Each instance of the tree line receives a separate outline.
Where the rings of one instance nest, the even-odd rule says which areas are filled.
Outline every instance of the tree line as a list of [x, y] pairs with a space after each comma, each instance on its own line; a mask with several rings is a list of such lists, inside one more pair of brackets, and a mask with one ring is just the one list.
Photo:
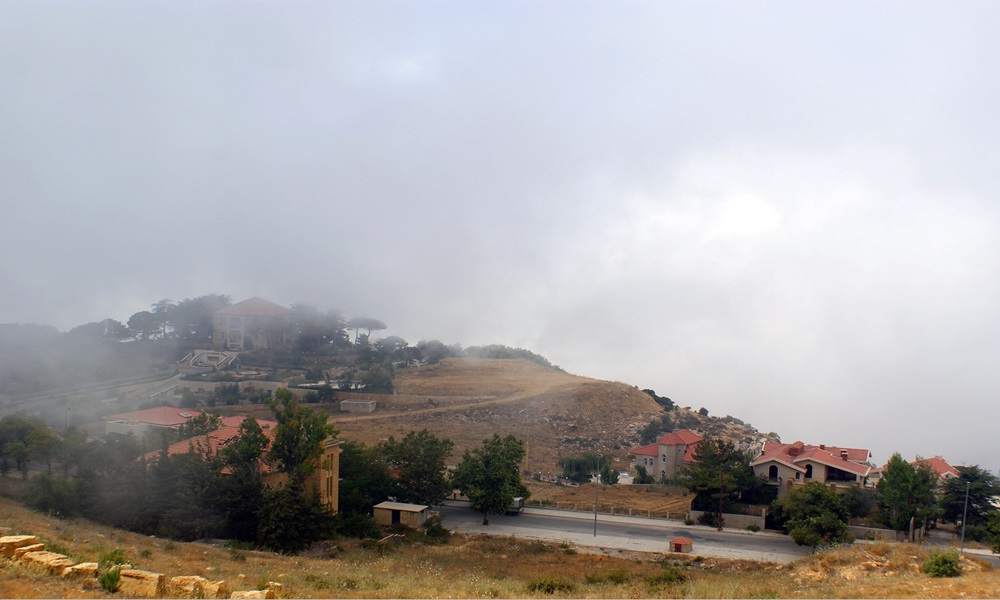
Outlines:
[[[107, 436], [93, 440], [73, 429], [61, 437], [41, 422], [20, 416], [0, 418], [0, 449], [4, 460], [15, 455], [23, 461], [16, 464], [26, 478], [28, 461], [50, 459], [48, 471], [30, 477], [23, 499], [33, 509], [64, 517], [78, 516], [141, 533], [189, 541], [206, 537], [230, 539], [281, 552], [295, 552], [335, 534], [374, 538], [381, 535], [372, 518], [373, 506], [387, 499], [435, 506], [458, 490], [484, 518], [505, 512], [515, 496], [528, 497], [519, 469], [525, 453], [524, 443], [513, 436], [494, 435], [477, 448], [466, 451], [452, 473], [446, 465], [455, 445], [424, 430], [369, 446], [359, 442], [343, 442], [340, 459], [339, 514], [331, 514], [307, 483], [322, 452], [322, 441], [335, 433], [324, 413], [300, 404], [290, 392], [280, 388], [267, 402], [278, 424], [270, 438], [252, 416], [242, 420], [237, 437], [214, 454], [200, 447], [199, 437], [219, 427], [220, 417], [203, 413], [185, 424], [177, 437], [190, 439], [189, 452], [172, 455], [166, 451], [167, 438], [162, 449], [148, 454], [135, 436]], [[264, 486], [263, 475], [267, 467], [287, 476], [281, 486]], [[27, 455], [19, 454], [21, 446], [32, 449]]]

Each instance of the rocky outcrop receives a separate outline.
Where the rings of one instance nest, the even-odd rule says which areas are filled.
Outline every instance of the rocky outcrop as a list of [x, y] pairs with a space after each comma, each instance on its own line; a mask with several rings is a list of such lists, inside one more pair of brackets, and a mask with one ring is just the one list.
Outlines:
[[276, 595], [273, 589], [266, 589], [264, 590], [236, 591], [232, 593], [231, 598], [234, 599], [263, 600], [276, 598]]
[[61, 574], [63, 578], [96, 578], [98, 573], [98, 563], [94, 562], [88, 562], [70, 566], [65, 568]]
[[164, 574], [135, 569], [125, 569], [120, 572], [119, 591], [126, 597], [160, 598], [166, 596], [166, 583]]
[[15, 550], [13, 560], [20, 560], [23, 555], [29, 552], [43, 551], [45, 547], [43, 543], [38, 543], [20, 547]]
[[179, 597], [202, 598], [224, 598], [228, 597], [228, 587], [225, 581], [211, 581], [199, 576], [177, 576], [170, 579], [169, 592], [171, 596]]
[[14, 558], [17, 549], [25, 546], [38, 544], [38, 537], [29, 535], [0, 536], [0, 555], [10, 559]]
[[26, 552], [21, 556], [20, 561], [23, 565], [37, 568], [41, 568], [53, 574], [61, 574], [65, 568], [70, 567], [77, 563], [64, 555], [42, 550], [40, 551]]

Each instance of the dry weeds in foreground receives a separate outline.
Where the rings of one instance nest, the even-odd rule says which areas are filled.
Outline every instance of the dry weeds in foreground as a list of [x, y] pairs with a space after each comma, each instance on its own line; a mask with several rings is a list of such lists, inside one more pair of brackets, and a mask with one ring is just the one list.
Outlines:
[[[521, 542], [505, 538], [454, 537], [445, 545], [427, 545], [415, 539], [398, 546], [348, 540], [325, 542], [303, 556], [285, 557], [269, 553], [233, 550], [221, 547], [176, 542], [114, 530], [81, 520], [61, 521], [30, 512], [10, 500], [0, 499], [0, 526], [8, 533], [31, 532], [57, 550], [78, 559], [95, 560], [101, 551], [120, 547], [137, 566], [174, 576], [185, 574], [227, 580], [232, 589], [253, 589], [267, 580], [283, 583], [282, 597], [337, 598], [513, 598], [536, 597], [627, 598], [920, 597], [930, 598], [997, 597], [1000, 593], [1000, 574], [975, 561], [963, 561], [964, 575], [955, 579], [933, 579], [918, 572], [927, 551], [915, 546], [882, 544], [854, 546], [812, 556], [787, 566], [680, 556], [582, 553], [566, 545]], [[0, 559], [0, 597], [48, 598], [65, 597], [108, 597], [102, 590], [36, 573]]]

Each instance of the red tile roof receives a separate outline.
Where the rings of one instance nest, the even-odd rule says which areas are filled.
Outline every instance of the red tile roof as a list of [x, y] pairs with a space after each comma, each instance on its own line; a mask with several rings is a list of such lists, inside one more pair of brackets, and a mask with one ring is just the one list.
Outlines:
[[959, 472], [943, 458], [939, 456], [928, 458], [920, 459], [911, 463], [915, 468], [919, 465], [927, 465], [936, 473], [939, 478], [956, 477], [960, 476]]
[[659, 446], [663, 445], [670, 446], [686, 446], [685, 452], [681, 459], [684, 462], [694, 462], [693, 455], [695, 449], [702, 438], [689, 430], [682, 430], [666, 434], [660, 437], [655, 443], [633, 449], [629, 451], [630, 455], [657, 456], [659, 453]]
[[238, 316], [285, 316], [291, 314], [291, 310], [282, 306], [258, 297], [254, 297], [220, 309], [215, 312], [216, 315]]
[[[206, 434], [176, 442], [167, 447], [168, 456], [196, 452], [202, 455], [215, 455], [227, 445], [238, 439], [239, 427], [245, 417], [223, 417], [221, 426], [217, 429]], [[274, 432], [277, 423], [272, 421], [257, 420], [263, 432], [268, 438], [273, 440]], [[159, 455], [162, 451], [158, 450], [146, 453], [145, 458], [149, 460]], [[264, 463], [262, 470], [267, 473], [271, 469]]]
[[750, 464], [754, 466], [772, 461], [776, 461], [799, 470], [803, 470], [799, 463], [810, 461], [863, 476], [868, 476], [872, 470], [870, 466], [864, 464], [870, 457], [869, 449], [847, 448], [822, 445], [818, 446], [803, 444], [800, 440], [790, 444], [774, 443], [765, 443], [757, 457]]
[[685, 429], [669, 433], [662, 436], [657, 440], [657, 444], [662, 445], [688, 445], [695, 444], [703, 440], [702, 438], [689, 430]]

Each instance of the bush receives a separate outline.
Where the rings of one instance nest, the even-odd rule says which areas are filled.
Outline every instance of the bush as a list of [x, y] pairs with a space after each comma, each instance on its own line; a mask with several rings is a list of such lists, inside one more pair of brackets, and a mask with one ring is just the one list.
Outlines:
[[364, 539], [377, 539], [381, 537], [382, 533], [380, 529], [374, 522], [373, 518], [369, 515], [357, 513], [342, 513], [335, 518], [336, 532], [340, 535], [353, 538]]
[[[712, 512], [705, 512], [700, 516], [698, 518], [698, 523], [702, 525], [713, 527], [717, 527], [721, 526], [718, 513]], [[723, 517], [721, 525], [722, 524], [723, 526], [725, 521]]]
[[669, 567], [662, 572], [648, 577], [646, 579], [647, 586], [654, 587], [661, 585], [668, 585], [672, 584], [683, 583], [687, 581], [687, 576], [675, 568]]
[[922, 571], [926, 574], [932, 577], [955, 577], [960, 575], [961, 569], [959, 562], [959, 554], [953, 552], [932, 552], [924, 562], [922, 566]]
[[98, 581], [101, 588], [111, 593], [117, 592], [120, 586], [120, 566], [115, 565], [110, 567], [99, 569], [98, 574]]
[[752, 525], [748, 525], [746, 529], [750, 531], [755, 533], [761, 530], [759, 526], [755, 524], [750, 524]]
[[529, 581], [527, 585], [529, 591], [534, 592], [540, 592], [548, 594], [554, 594], [560, 592], [572, 593], [576, 588], [574, 583], [560, 577], [538, 577]]

